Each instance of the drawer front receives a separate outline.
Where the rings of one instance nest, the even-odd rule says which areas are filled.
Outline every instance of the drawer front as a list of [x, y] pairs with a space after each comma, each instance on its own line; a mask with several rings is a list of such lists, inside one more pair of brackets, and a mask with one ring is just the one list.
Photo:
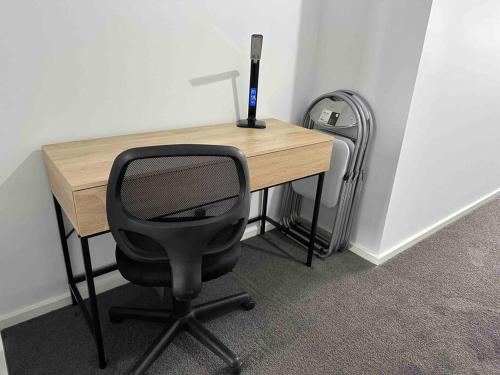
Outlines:
[[329, 169], [331, 156], [333, 146], [333, 142], [325, 142], [313, 145], [301, 147], [257, 156], [248, 159], [248, 163], [250, 175], [251, 189], [253, 191], [276, 185], [325, 171]]
[[[254, 191], [325, 171], [329, 170], [333, 141], [260, 155], [248, 158], [248, 163], [250, 175], [250, 189]], [[93, 188], [85, 189], [74, 192], [74, 198], [80, 236], [86, 236], [104, 231], [109, 230], [106, 215], [106, 185]]]

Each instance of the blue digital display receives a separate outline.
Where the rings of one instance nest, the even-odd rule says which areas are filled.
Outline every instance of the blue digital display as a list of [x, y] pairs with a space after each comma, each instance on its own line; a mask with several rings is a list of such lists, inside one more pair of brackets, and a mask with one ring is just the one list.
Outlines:
[[249, 99], [249, 106], [254, 107], [256, 106], [257, 100], [257, 89], [255, 88], [250, 88]]

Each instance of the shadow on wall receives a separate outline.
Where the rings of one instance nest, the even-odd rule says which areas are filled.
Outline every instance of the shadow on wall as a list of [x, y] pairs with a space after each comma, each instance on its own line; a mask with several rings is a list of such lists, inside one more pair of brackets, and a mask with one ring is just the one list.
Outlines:
[[242, 117], [240, 116], [239, 101], [236, 78], [240, 75], [239, 71], [235, 70], [229, 71], [217, 74], [193, 78], [189, 80], [190, 84], [194, 87], [199, 86], [209, 85], [210, 84], [227, 80], [231, 80], [233, 99], [234, 108], [235, 114], [235, 121], [237, 121]]
[[291, 117], [292, 121], [297, 124], [301, 124], [306, 110], [309, 104], [313, 99], [313, 87], [315, 72], [314, 72], [317, 55], [317, 44], [321, 6], [314, 2], [303, 0], [301, 4], [300, 17], [300, 22], [298, 30], [298, 40], [294, 76], [294, 83], [293, 87]]
[[41, 150], [31, 153], [4, 182], [0, 187], [0, 237], [2, 241], [0, 256], [0, 275], [2, 275], [0, 285], [0, 315], [7, 313], [15, 306], [25, 306], [37, 301], [53, 296], [54, 292], [62, 294], [65, 290], [65, 276], [64, 267], [57, 235], [57, 226], [46, 174], [42, 159]]
[[[19, 308], [68, 292], [66, 281], [66, 277], [54, 208], [41, 150], [36, 150], [30, 154], [0, 186], [0, 236], [1, 240], [0, 263], [0, 316], [7, 314]], [[100, 243], [96, 248], [109, 250], [93, 254], [94, 266], [110, 263], [114, 256], [114, 244], [110, 236], [92, 240]], [[83, 271], [77, 236], [70, 237], [70, 248], [75, 274]], [[66, 232], [72, 227], [66, 223]]]

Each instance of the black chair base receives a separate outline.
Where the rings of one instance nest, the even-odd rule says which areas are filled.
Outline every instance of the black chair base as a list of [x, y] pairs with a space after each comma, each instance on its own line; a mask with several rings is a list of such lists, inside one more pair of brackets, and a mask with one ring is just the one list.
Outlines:
[[200, 321], [229, 311], [239, 306], [250, 311], [256, 304], [247, 293], [240, 293], [192, 307], [190, 301], [178, 301], [173, 298], [173, 310], [167, 310], [118, 307], [111, 307], [109, 311], [110, 320], [116, 324], [126, 319], [134, 319], [167, 323], [166, 327], [132, 368], [130, 374], [136, 375], [143, 374], [180, 332], [186, 331], [224, 361], [233, 373], [239, 373], [242, 363], [239, 357], [227, 347], [214, 335], [202, 325]]

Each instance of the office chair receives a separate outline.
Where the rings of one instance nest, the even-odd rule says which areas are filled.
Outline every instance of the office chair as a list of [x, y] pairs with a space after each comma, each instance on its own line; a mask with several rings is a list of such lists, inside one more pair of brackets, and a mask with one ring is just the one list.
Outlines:
[[192, 307], [191, 301], [201, 292], [202, 282], [217, 278], [231, 271], [240, 257], [240, 241], [248, 220], [250, 199], [248, 170], [246, 160], [241, 151], [233, 147], [202, 145], [166, 145], [130, 149], [123, 152], [115, 160], [110, 173], [107, 192], [107, 214], [110, 230], [117, 243], [116, 256], [119, 271], [128, 280], [137, 285], [171, 287], [172, 310], [159, 310], [119, 307], [112, 307], [109, 312], [110, 320], [117, 323], [126, 318], [164, 322], [166, 326], [131, 370], [131, 374], [143, 374], [179, 333], [186, 331], [226, 362], [232, 372], [238, 373], [242, 360], [201, 324], [200, 319], [239, 307], [249, 310], [256, 305], [247, 293], [241, 293]]

